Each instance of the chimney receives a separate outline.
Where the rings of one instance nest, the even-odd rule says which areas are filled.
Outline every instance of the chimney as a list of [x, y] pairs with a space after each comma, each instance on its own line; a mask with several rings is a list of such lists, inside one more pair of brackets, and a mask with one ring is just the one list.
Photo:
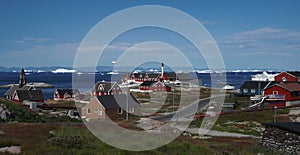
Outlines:
[[163, 79], [164, 69], [164, 63], [162, 63], [161, 71], [161, 75]]

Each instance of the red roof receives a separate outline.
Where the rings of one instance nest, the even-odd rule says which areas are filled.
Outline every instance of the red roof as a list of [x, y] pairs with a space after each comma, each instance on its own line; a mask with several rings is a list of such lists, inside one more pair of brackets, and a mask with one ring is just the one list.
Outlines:
[[276, 85], [290, 91], [300, 91], [300, 84], [298, 83], [281, 83]]

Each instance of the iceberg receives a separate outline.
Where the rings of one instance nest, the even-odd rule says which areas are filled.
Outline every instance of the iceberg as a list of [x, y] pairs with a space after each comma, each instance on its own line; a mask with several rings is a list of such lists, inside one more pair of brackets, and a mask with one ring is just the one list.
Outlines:
[[274, 79], [276, 75], [279, 75], [277, 74], [268, 74], [265, 70], [263, 73], [254, 75], [251, 75], [251, 80], [254, 81], [273, 81], [276, 79]]
[[53, 71], [50, 72], [55, 73], [73, 73], [77, 71], [75, 70], [61, 69], [57, 69]]

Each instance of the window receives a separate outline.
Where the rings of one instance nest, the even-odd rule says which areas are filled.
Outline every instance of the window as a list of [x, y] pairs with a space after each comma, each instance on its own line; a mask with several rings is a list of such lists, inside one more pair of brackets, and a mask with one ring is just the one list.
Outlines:
[[91, 114], [91, 109], [87, 108], [87, 114]]
[[135, 112], [134, 111], [134, 107], [130, 107], [128, 112], [131, 113]]
[[286, 77], [282, 77], [282, 81], [285, 82], [287, 81], [287, 78]]
[[123, 113], [123, 109], [122, 108], [118, 108], [118, 114], [122, 114]]
[[102, 115], [102, 110], [100, 109], [98, 109], [98, 115]]
[[273, 91], [274, 96], [275, 95], [278, 95], [278, 91]]
[[103, 91], [104, 89], [103, 85], [101, 83], [98, 87], [98, 88], [99, 91]]
[[248, 89], [243, 89], [244, 94], [245, 93], [248, 93]]
[[256, 93], [256, 90], [255, 89], [251, 89], [251, 93]]

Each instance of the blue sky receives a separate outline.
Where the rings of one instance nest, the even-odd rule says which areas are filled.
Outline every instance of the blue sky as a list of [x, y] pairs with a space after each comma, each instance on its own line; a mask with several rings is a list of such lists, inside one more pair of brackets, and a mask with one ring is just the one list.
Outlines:
[[[37, 1], [28, 0], [28, 1], [5, 0], [0, 1], [0, 50], [1, 54], [0, 61], [0, 66], [4, 66], [8, 67], [15, 66], [72, 66], [76, 52], [82, 40], [94, 25], [106, 17], [118, 11], [134, 6], [151, 4], [169, 6], [184, 11], [201, 22], [209, 32], [215, 40], [219, 47], [227, 69], [269, 69], [292, 70], [300, 70], [299, 55], [300, 57], [300, 1], [294, 0], [287, 1], [277, 0], [268, 1], [256, 0], [240, 1], [236, 0], [220, 1], [198, 1], [196, 0], [188, 1], [82, 1], [78, 0], [70, 1], [51, 0]], [[115, 59], [114, 55], [109, 53], [120, 53], [126, 47], [144, 41], [151, 40], [166, 41], [170, 40], [176, 46], [186, 51], [187, 55], [194, 50], [189, 48], [190, 44], [175, 34], [167, 31], [158, 30], [154, 28], [145, 28], [138, 30], [134, 30], [118, 37], [112, 42], [114, 49], [108, 50], [102, 63], [104, 65], [109, 65], [111, 61]], [[192, 62], [199, 68], [206, 68], [205, 63], [201, 57], [198, 59], [190, 55]]]

